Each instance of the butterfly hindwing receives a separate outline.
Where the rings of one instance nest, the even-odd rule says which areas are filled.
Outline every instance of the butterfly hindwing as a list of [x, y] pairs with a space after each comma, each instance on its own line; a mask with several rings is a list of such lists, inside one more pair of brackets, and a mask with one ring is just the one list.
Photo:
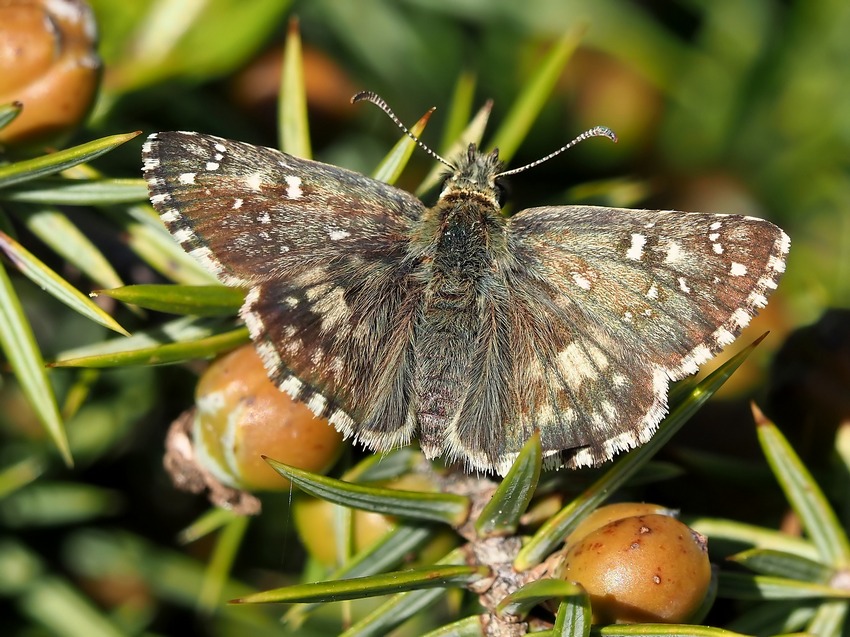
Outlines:
[[398, 254], [382, 254], [380, 262], [349, 261], [343, 258], [288, 279], [265, 282], [252, 288], [241, 311], [256, 346], [273, 381], [284, 391], [304, 402], [318, 415], [326, 417], [343, 433], [375, 448], [386, 449], [409, 443], [415, 433], [415, 420], [410, 413], [410, 336], [416, 308], [417, 283], [405, 275]]

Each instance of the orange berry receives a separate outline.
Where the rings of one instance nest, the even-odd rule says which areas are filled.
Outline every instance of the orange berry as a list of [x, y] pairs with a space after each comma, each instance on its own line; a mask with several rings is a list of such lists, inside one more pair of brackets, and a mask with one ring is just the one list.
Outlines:
[[244, 490], [287, 490], [290, 484], [262, 459], [264, 455], [284, 463], [320, 474], [330, 468], [337, 459], [342, 447], [342, 436], [324, 419], [319, 419], [302, 403], [294, 401], [271, 382], [253, 346], [248, 344], [214, 361], [200, 379], [196, 391], [196, 412], [194, 421], [193, 440], [199, 461], [224, 484]]
[[100, 79], [100, 61], [96, 53], [96, 29], [91, 9], [81, 0], [0, 0], [0, 105], [18, 101], [23, 104], [23, 110], [10, 124], [0, 130], [0, 145], [44, 146], [77, 127], [86, 116], [93, 102]]
[[594, 530], [568, 548], [563, 565], [562, 578], [582, 584], [590, 596], [594, 623], [686, 622], [703, 602], [711, 580], [711, 571], [705, 538], [679, 521], [667, 515], [650, 514], [619, 519]]

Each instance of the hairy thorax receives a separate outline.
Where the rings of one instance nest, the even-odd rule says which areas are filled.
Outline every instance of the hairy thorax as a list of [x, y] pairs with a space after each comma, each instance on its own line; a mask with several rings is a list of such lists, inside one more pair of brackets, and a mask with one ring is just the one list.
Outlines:
[[418, 239], [425, 248], [422, 266], [428, 272], [415, 336], [416, 364], [414, 385], [418, 403], [420, 435], [426, 452], [441, 446], [445, 427], [458, 414], [471, 378], [475, 376], [472, 357], [483, 323], [483, 301], [497, 278], [497, 256], [504, 251], [504, 221], [493, 207], [473, 197], [444, 197], [440, 205], [429, 210], [423, 219]]

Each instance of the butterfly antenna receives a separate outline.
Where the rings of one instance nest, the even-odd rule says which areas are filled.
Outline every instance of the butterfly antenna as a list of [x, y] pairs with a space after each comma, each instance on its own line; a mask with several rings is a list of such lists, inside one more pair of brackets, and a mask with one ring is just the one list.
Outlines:
[[546, 156], [524, 166], [499, 173], [496, 177], [502, 177], [518, 173], [537, 166], [555, 157], [568, 149], [585, 140], [594, 137], [606, 137], [616, 143], [618, 141], [614, 132], [609, 128], [602, 126], [597, 126], [586, 131], [578, 136], [570, 142], [562, 147]]
[[372, 103], [377, 106], [386, 113], [399, 128], [421, 148], [429, 155], [454, 170], [456, 167], [432, 150], [413, 134], [409, 130], [400, 120], [389, 107], [385, 100], [372, 91], [362, 91], [351, 97], [351, 103], [355, 103], [361, 101], [367, 101]]

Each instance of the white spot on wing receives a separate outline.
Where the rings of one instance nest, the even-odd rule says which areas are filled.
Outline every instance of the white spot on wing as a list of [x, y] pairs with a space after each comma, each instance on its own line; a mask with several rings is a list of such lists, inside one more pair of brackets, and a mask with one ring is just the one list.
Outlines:
[[271, 219], [269, 213], [265, 211], [261, 213], [257, 219], [258, 221], [259, 222], [263, 224], [267, 224], [271, 223]]
[[[266, 369], [275, 371], [279, 370], [282, 365], [282, 362], [278, 353], [274, 346], [270, 343], [266, 341], [260, 341], [255, 343], [255, 348], [260, 357], [263, 362]], [[246, 313], [245, 316], [247, 326], [248, 322], [247, 320], [250, 314]]]
[[570, 387], [577, 389], [585, 379], [595, 379], [598, 375], [598, 370], [604, 370], [608, 365], [608, 361], [603, 352], [597, 348], [590, 346], [583, 348], [575, 343], [570, 343], [558, 356], [559, 368]]
[[195, 181], [196, 173], [183, 173], [178, 176], [178, 183], [185, 185], [194, 185]]
[[761, 308], [766, 306], [767, 300], [765, 296], [757, 291], [752, 291], [747, 299], [747, 303], [751, 306]]
[[292, 175], [286, 175], [285, 180], [287, 185], [286, 196], [289, 199], [300, 199], [303, 193], [301, 188], [302, 178]]
[[658, 296], [658, 289], [656, 285], [652, 284], [646, 294], [646, 297], [650, 299], [656, 299]]
[[288, 394], [293, 398], [297, 399], [299, 396], [303, 387], [303, 383], [299, 379], [294, 376], [289, 376], [279, 385], [279, 389], [286, 392]]
[[259, 173], [251, 173], [245, 177], [245, 184], [251, 189], [255, 191], [260, 191], [263, 180], [263, 175]]
[[216, 162], [207, 162], [205, 167], [207, 171], [214, 171], [218, 169], [220, 165], [220, 164]]
[[743, 276], [747, 274], [747, 269], [745, 265], [735, 262], [731, 262], [730, 273], [733, 276]]
[[719, 243], [715, 243], [712, 245], [713, 251], [717, 254], [723, 254], [724, 250], [721, 244]]
[[680, 261], [683, 255], [682, 249], [677, 242], [671, 241], [668, 245], [668, 250], [664, 262], [670, 264], [674, 264]]
[[572, 275], [574, 281], [577, 286], [585, 290], [590, 290], [591, 286], [591, 281], [577, 272], [573, 272]]
[[323, 414], [324, 410], [327, 405], [327, 401], [325, 397], [320, 394], [313, 394], [307, 404], [308, 407], [315, 415], [320, 416]]
[[736, 339], [733, 333], [723, 327], [719, 327], [712, 335], [716, 343], [720, 346], [725, 346], [730, 344]]
[[331, 229], [328, 233], [329, 238], [334, 241], [340, 240], [351, 236], [350, 233], [344, 230], [336, 229]]
[[637, 233], [633, 233], [631, 236], [631, 243], [630, 247], [626, 253], [626, 257], [633, 260], [641, 260], [643, 253], [643, 248], [646, 243], [646, 238], [643, 234]]
[[782, 232], [779, 242], [779, 251], [782, 255], [787, 254], [790, 248], [790, 237], [786, 233]]
[[174, 238], [178, 243], [184, 243], [188, 241], [194, 237], [194, 234], [191, 229], [187, 228], [181, 228], [172, 234]]
[[169, 209], [161, 214], [160, 217], [163, 222], [169, 224], [178, 221], [181, 217], [180, 213], [175, 209]]
[[735, 311], [730, 319], [731, 323], [739, 328], [743, 328], [747, 326], [751, 319], [750, 315], [744, 308], [740, 308]]
[[242, 204], [243, 206], [244, 200], [241, 198], [236, 198], [231, 208], [235, 210], [241, 208]]
[[684, 375], [688, 375], [695, 374], [698, 370], [699, 366], [709, 360], [713, 356], [711, 351], [705, 344], [700, 344], [683, 359], [677, 371]]
[[688, 286], [686, 281], [684, 277], [678, 277], [678, 281], [679, 289], [686, 294], [691, 292], [691, 288]]

